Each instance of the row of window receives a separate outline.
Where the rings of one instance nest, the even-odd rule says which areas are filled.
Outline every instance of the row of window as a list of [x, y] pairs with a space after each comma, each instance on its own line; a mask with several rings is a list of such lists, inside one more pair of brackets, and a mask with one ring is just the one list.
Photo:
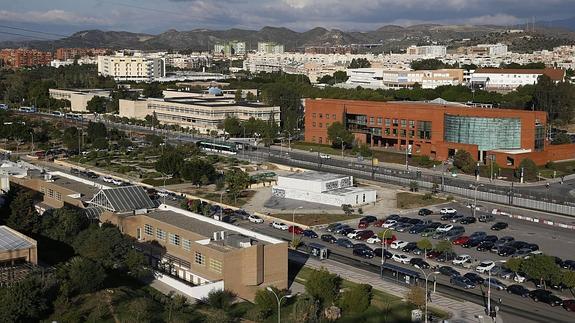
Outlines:
[[62, 200], [62, 196], [61, 193], [50, 188], [41, 187], [41, 193], [48, 197], [52, 199], [57, 199], [55, 200], [61, 201]]
[[[319, 128], [323, 128], [323, 123], [320, 122], [319, 124], [318, 122]], [[328, 128], [330, 125], [330, 123], [325, 123], [325, 127]], [[314, 122], [316, 121], [312, 122], [312, 126], [315, 127], [316, 127], [316, 122]]]
[[[315, 117], [319, 116], [319, 118], [323, 118], [324, 116], [324, 114], [320, 113], [316, 114], [317, 113], [312, 113], [312, 118], [317, 118]], [[325, 119], [330, 119], [330, 114], [325, 113]], [[334, 121], [336, 118], [336, 114], [331, 114], [331, 117]]]

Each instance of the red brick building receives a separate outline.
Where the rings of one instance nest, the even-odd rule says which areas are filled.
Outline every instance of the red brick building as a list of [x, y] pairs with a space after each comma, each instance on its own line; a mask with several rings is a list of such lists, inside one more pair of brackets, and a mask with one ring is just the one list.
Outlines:
[[26, 49], [21, 48], [17, 49], [4, 49], [0, 50], [0, 61], [2, 61], [2, 66], [12, 68], [28, 67], [44, 65], [50, 65], [52, 58], [52, 53], [48, 52], [40, 51], [33, 49]]
[[342, 122], [354, 135], [358, 142], [365, 143], [375, 149], [393, 148], [398, 149], [410, 149], [414, 155], [426, 155], [435, 160], [445, 160], [454, 155], [457, 150], [466, 150], [478, 161], [486, 162], [492, 156], [501, 167], [515, 167], [525, 158], [530, 158], [539, 166], [551, 161], [575, 159], [575, 144], [561, 145], [550, 145], [546, 138], [547, 116], [545, 112], [504, 109], [497, 109], [486, 107], [472, 107], [461, 104], [412, 102], [378, 102], [328, 99], [307, 99], [305, 109], [305, 141], [323, 144], [330, 144], [326, 129], [334, 122]]
[[60, 60], [75, 59], [76, 57], [91, 56], [102, 56], [107, 53], [108, 49], [102, 48], [58, 48], [56, 51], [56, 59]]

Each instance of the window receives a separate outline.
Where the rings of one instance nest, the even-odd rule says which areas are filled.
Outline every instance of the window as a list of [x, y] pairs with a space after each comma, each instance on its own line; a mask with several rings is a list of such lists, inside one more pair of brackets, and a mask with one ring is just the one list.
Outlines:
[[377, 120], [377, 125], [382, 125], [382, 117], [378, 117]]
[[159, 228], [157, 228], [156, 231], [156, 238], [160, 240], [166, 240], [166, 232], [163, 230]]
[[415, 121], [413, 120], [409, 120], [409, 126], [410, 128], [414, 128], [415, 126]]
[[326, 114], [326, 119], [329, 119], [330, 117], [330, 115], [328, 114]]
[[385, 128], [385, 135], [390, 135], [391, 133], [391, 129], [389, 128]]
[[312, 126], [315, 127], [316, 127], [316, 122], [312, 122]]
[[170, 233], [169, 236], [169, 242], [170, 244], [179, 246], [181, 243], [181, 239], [179, 235]]
[[319, 124], [319, 128], [322, 128], [323, 124], [323, 123], [320, 122]]
[[323, 117], [322, 113], [319, 113], [319, 118], [322, 118]]
[[412, 138], [415, 137], [415, 130], [410, 130], [410, 135], [408, 135]]
[[316, 142], [316, 138], [314, 135], [312, 138], [312, 142], [316, 143], [314, 142]]
[[184, 250], [189, 252], [191, 249], [191, 241], [187, 239], [183, 239], [182, 242], [182, 246]]
[[319, 144], [320, 144], [324, 143], [323, 142], [322, 143], [323, 139], [322, 137], [319, 137]]
[[153, 236], [153, 227], [149, 224], [145, 224], [144, 227], [144, 232], [146, 235]]
[[195, 263], [201, 265], [205, 265], [205, 258], [203, 254], [199, 252], [196, 251], [195, 254]]
[[370, 124], [374, 124], [374, 117], [369, 117], [369, 120]]
[[336, 119], [336, 114], [332, 114], [332, 119], [336, 120], [334, 119]]
[[327, 123], [325, 124], [326, 128], [329, 128], [330, 124], [331, 123]]
[[389, 127], [391, 124], [391, 120], [388, 118], [386, 118], [385, 121], [385, 126]]
[[401, 127], [406, 127], [407, 122], [406, 121], [405, 119], [401, 119]]
[[401, 131], [401, 137], [406, 137], [406, 131], [407, 130], [403, 129]]
[[392, 132], [393, 136], [397, 136], [398, 134], [398, 130], [396, 129], [392, 129]]
[[222, 272], [222, 268], [223, 266], [221, 261], [213, 259], [210, 259], [210, 266], [209, 264], [210, 270], [211, 270], [215, 272], [220, 273]]
[[393, 126], [398, 126], [398, 119], [393, 119]]
[[312, 113], [312, 118], [316, 118], [316, 113]]

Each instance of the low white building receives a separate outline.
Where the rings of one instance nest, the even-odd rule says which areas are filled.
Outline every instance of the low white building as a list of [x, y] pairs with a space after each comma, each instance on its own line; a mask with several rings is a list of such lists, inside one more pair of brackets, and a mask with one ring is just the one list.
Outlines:
[[361, 68], [357, 69], [348, 69], [347, 72], [348, 79], [345, 87], [350, 87], [354, 88], [358, 86], [369, 88], [393, 89], [394, 88], [411, 88], [417, 83], [423, 88], [433, 89], [439, 86], [450, 85], [460, 85], [463, 81], [463, 69], [457, 69], [423, 70], [412, 71], [408, 70], [386, 70], [379, 68]]
[[298, 173], [285, 176], [278, 176], [277, 184], [272, 189], [272, 196], [279, 198], [285, 198], [336, 206], [340, 206], [345, 204], [349, 204], [353, 206], [376, 202], [376, 191], [372, 189], [353, 187], [353, 176], [342, 175], [330, 173], [311, 171], [306, 172]]
[[96, 89], [49, 89], [49, 94], [51, 98], [58, 99], [64, 99], [70, 101], [71, 106], [70, 107], [72, 112], [88, 112], [87, 107], [88, 102], [93, 98], [97, 96], [108, 98], [110, 97], [110, 90]]
[[412, 46], [408, 47], [406, 51], [408, 55], [416, 55], [434, 57], [444, 57], [447, 53], [447, 48], [446, 46], [438, 45], [429, 45], [425, 46]]
[[514, 90], [520, 86], [531, 85], [536, 84], [540, 76], [547, 75], [553, 82], [561, 82], [565, 77], [565, 70], [548, 68], [542, 69], [507, 69], [485, 68], [473, 71], [470, 78], [470, 85], [474, 87], [484, 88], [488, 90], [492, 90], [509, 91]]

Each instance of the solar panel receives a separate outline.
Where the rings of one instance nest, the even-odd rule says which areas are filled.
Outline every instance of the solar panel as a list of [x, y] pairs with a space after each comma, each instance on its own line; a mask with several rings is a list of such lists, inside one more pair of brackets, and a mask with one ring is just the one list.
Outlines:
[[154, 204], [145, 191], [141, 186], [126, 186], [117, 188], [102, 190], [103, 193], [116, 212], [123, 212], [141, 209], [153, 208]]
[[5, 226], [0, 226], [0, 250], [6, 251], [13, 250], [25, 249], [34, 246], [34, 244], [22, 237], [14, 233], [12, 230]]

